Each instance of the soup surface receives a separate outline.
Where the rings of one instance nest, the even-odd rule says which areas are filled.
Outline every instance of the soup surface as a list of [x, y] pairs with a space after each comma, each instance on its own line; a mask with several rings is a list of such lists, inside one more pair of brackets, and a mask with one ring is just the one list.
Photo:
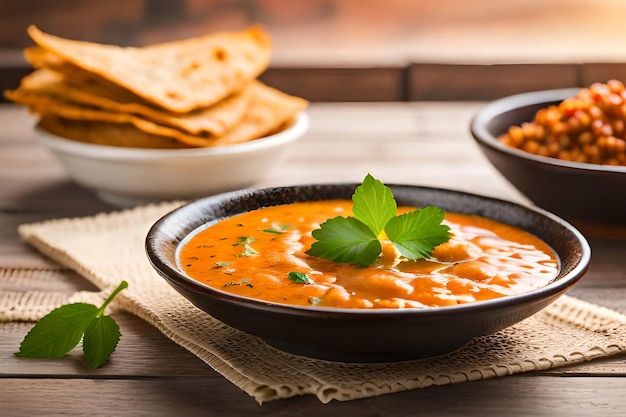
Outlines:
[[[534, 236], [517, 228], [477, 216], [446, 212], [444, 223], [450, 227], [451, 239], [435, 248], [431, 258], [413, 261], [401, 257], [391, 243], [383, 242], [383, 252], [375, 264], [365, 268], [350, 264], [337, 263], [305, 254], [315, 240], [310, 233], [329, 218], [352, 215], [352, 200], [330, 200], [326, 201], [298, 203], [264, 208], [223, 219], [193, 234], [179, 249], [179, 264], [189, 276], [214, 288], [239, 295], [281, 304], [362, 309], [379, 308], [419, 308], [467, 303], [520, 293], [544, 286], [554, 278], [558, 271], [558, 262], [551, 248]], [[414, 210], [403, 206], [398, 212]]]

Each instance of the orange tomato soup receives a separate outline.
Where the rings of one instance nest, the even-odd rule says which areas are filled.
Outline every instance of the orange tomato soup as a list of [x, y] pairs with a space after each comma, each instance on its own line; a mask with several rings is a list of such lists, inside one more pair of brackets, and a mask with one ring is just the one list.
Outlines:
[[[451, 229], [452, 238], [447, 242], [436, 247], [431, 258], [412, 261], [401, 257], [390, 243], [383, 242], [383, 252], [375, 264], [364, 269], [352, 264], [342, 264], [310, 256], [305, 253], [314, 241], [310, 233], [327, 219], [338, 216], [352, 216], [352, 201], [331, 200], [327, 201], [297, 203], [258, 209], [218, 221], [192, 235], [180, 249], [178, 260], [185, 273], [197, 280], [222, 291], [275, 303], [305, 306], [369, 309], [376, 308], [419, 308], [463, 304], [525, 292], [546, 285], [558, 274], [558, 262], [552, 249], [536, 237], [517, 228], [474, 215], [447, 213], [444, 221]], [[306, 282], [294, 281], [292, 272], [306, 274]]]

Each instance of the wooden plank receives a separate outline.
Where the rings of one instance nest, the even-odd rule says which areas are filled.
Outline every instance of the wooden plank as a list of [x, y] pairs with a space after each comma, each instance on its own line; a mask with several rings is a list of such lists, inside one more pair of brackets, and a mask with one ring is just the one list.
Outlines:
[[592, 83], [599, 82], [603, 83], [611, 79], [617, 79], [626, 82], [626, 63], [620, 62], [616, 62], [612, 63], [585, 63], [581, 64], [580, 73], [580, 86], [590, 86]]
[[343, 67], [309, 68], [287, 67], [272, 67], [259, 77], [264, 82], [285, 92], [318, 102], [360, 102], [383, 101], [400, 101], [405, 100], [404, 69], [399, 67]]
[[626, 315], [626, 300], [624, 300], [624, 295], [626, 288], [623, 277], [619, 280], [610, 280], [604, 281], [603, 285], [599, 287], [594, 287], [586, 283], [596, 278], [590, 272], [589, 275], [584, 277], [581, 281], [570, 290], [567, 294], [581, 299], [588, 302], [606, 307], [620, 312]]
[[[217, 378], [193, 378], [128, 380], [124, 379], [3, 379], [0, 394], [0, 408], [5, 417], [18, 417], [67, 415], [80, 416], [131, 416], [144, 415], [153, 417], [179, 415], [188, 417], [203, 416], [280, 416], [298, 417], [333, 415], [345, 417], [418, 415], [423, 416], [483, 416], [487, 414], [500, 417], [516, 416], [557, 417], [620, 416], [626, 406], [626, 378], [603, 377], [603, 384], [598, 384], [596, 378], [579, 377], [575, 378], [513, 376], [489, 380], [415, 390], [360, 400], [322, 404], [313, 396], [306, 396], [274, 401], [260, 405], [228, 382]], [[87, 391], [95, 395], [84, 396]]]
[[574, 64], [498, 64], [492, 65], [416, 63], [409, 68], [408, 78], [409, 87], [408, 98], [413, 101], [430, 100], [490, 100], [509, 95], [528, 91], [579, 86], [578, 66]]
[[79, 347], [66, 356], [58, 359], [27, 359], [14, 357], [13, 353], [19, 349], [20, 342], [33, 325], [33, 323], [14, 322], [8, 323], [0, 323], [0, 359], [0, 376], [4, 378], [17, 376], [22, 377], [73, 377], [80, 376], [92, 378], [111, 378], [132, 377], [139, 378], [148, 376], [169, 377], [179, 377], [218, 376], [212, 369], [194, 355], [167, 338], [156, 329], [141, 319], [128, 313], [116, 313], [112, 315], [121, 327], [122, 336], [116, 350], [106, 365], [98, 369], [91, 369], [83, 357]]
[[[174, 343], [145, 321], [131, 314], [117, 312], [113, 316], [121, 327], [122, 337], [116, 350], [107, 364], [103, 367], [95, 370], [89, 367], [82, 356], [80, 349], [76, 349], [65, 357], [57, 359], [26, 359], [14, 357], [13, 353], [17, 351], [22, 340], [33, 324], [21, 322], [0, 323], [0, 377], [73, 377], [82, 376], [92, 378], [129, 378], [150, 376], [155, 377], [179, 377], [216, 376], [211, 368], [185, 349]], [[619, 375], [626, 376], [626, 355], [618, 355], [597, 361], [550, 370], [549, 373], [561, 375], [579, 375], [592, 376]], [[573, 295], [590, 302], [596, 302], [626, 312], [626, 302], [616, 290], [586, 289]], [[605, 300], [612, 290], [613, 296]]]

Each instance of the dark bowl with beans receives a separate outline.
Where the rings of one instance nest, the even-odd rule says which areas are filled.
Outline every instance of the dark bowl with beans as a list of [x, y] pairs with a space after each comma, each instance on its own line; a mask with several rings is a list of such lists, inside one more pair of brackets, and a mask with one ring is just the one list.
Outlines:
[[616, 238], [626, 238], [626, 90], [620, 81], [610, 81], [605, 84], [597, 83], [588, 88], [557, 89], [518, 94], [493, 101], [480, 109], [471, 122], [470, 129], [472, 135], [491, 164], [517, 189], [533, 203], [568, 220], [589, 236]]

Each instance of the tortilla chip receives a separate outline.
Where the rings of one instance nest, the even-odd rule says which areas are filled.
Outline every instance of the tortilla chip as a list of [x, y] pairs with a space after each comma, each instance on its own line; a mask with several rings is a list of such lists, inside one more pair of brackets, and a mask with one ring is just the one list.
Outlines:
[[63, 58], [50, 51], [38, 46], [32, 46], [24, 49], [23, 52], [24, 58], [35, 68], [48, 68], [55, 69], [62, 68], [65, 63], [68, 63]]
[[138, 101], [143, 99], [126, 89], [120, 86], [110, 82], [97, 74], [88, 71], [75, 65], [53, 52], [38, 46], [24, 48], [23, 54], [26, 60], [36, 69], [48, 69], [53, 70], [63, 75], [67, 81], [71, 83], [75, 86], [80, 86], [86, 84], [98, 84], [103, 86], [103, 88], [109, 89], [114, 91], [116, 95], [131, 94], [136, 97]]
[[43, 68], [36, 71], [23, 78], [18, 91], [54, 97], [67, 102], [83, 105], [96, 107], [106, 111], [142, 116], [158, 124], [176, 128], [191, 134], [207, 137], [218, 136], [230, 129], [241, 119], [248, 105], [251, 90], [245, 88], [241, 91], [224, 99], [210, 107], [185, 114], [177, 114], [155, 108], [130, 92], [120, 89], [112, 89], [107, 86], [97, 82], [87, 82], [79, 87], [72, 84], [62, 75], [55, 71]]
[[48, 115], [41, 118], [38, 124], [38, 127], [52, 134], [69, 139], [81, 142], [111, 146], [138, 148], [165, 149], [173, 149], [190, 148], [189, 146], [181, 142], [171, 138], [153, 135], [143, 132], [128, 124], [124, 124], [78, 120], [71, 120]]
[[242, 88], [266, 69], [269, 64], [271, 48], [268, 35], [258, 26], [241, 32], [219, 32], [196, 38], [139, 48], [108, 45], [65, 39], [44, 33], [34, 26], [30, 26], [27, 31], [35, 43], [75, 66], [101, 77], [134, 93], [149, 102], [173, 112], [185, 113], [195, 109], [212, 105]]
[[239, 124], [229, 131], [215, 139], [212, 146], [226, 146], [241, 143], [269, 135], [280, 130], [293, 121], [299, 113], [306, 109], [308, 101], [302, 98], [290, 95], [257, 81], [252, 83], [249, 88], [254, 90], [248, 110]]
[[222, 136], [209, 138], [191, 135], [180, 130], [161, 125], [137, 116], [129, 114], [112, 112], [92, 107], [87, 107], [61, 100], [52, 96], [29, 92], [22, 90], [6, 91], [5, 96], [12, 100], [26, 105], [34, 112], [44, 116], [53, 115], [66, 119], [116, 123], [133, 125], [138, 129], [149, 134], [171, 138], [194, 147], [226, 146], [253, 140], [275, 131], [287, 122], [291, 120], [308, 105], [307, 101], [301, 98], [288, 95], [265, 85], [258, 81], [254, 81], [246, 88], [250, 89], [250, 104], [240, 122]]
[[165, 126], [159, 125], [153, 122], [143, 119], [139, 116], [123, 113], [117, 113], [104, 110], [93, 107], [82, 106], [74, 103], [67, 102], [51, 96], [27, 92], [20, 90], [14, 91], [6, 91], [5, 96], [14, 101], [27, 105], [31, 111], [45, 117], [52, 115], [65, 119], [98, 122], [106, 122], [118, 124], [128, 124], [133, 125], [141, 131], [148, 133], [171, 138], [177, 140], [189, 136], [190, 140], [183, 142], [190, 146], [211, 146], [212, 142], [212, 138], [205, 138], [198, 136], [189, 135], [179, 130]]
[[72, 139], [117, 146], [150, 147], [194, 147], [227, 146], [252, 140], [283, 130], [309, 105], [306, 100], [283, 93], [260, 82], [255, 78], [269, 65], [270, 45], [266, 33], [256, 27], [240, 32], [224, 32], [191, 39], [139, 48], [123, 47], [70, 40], [43, 33], [32, 25], [27, 31], [38, 46], [24, 49], [24, 56], [37, 70], [23, 79], [18, 90], [5, 91], [5, 97], [28, 106], [31, 111], [41, 116], [40, 126], [56, 134]]

